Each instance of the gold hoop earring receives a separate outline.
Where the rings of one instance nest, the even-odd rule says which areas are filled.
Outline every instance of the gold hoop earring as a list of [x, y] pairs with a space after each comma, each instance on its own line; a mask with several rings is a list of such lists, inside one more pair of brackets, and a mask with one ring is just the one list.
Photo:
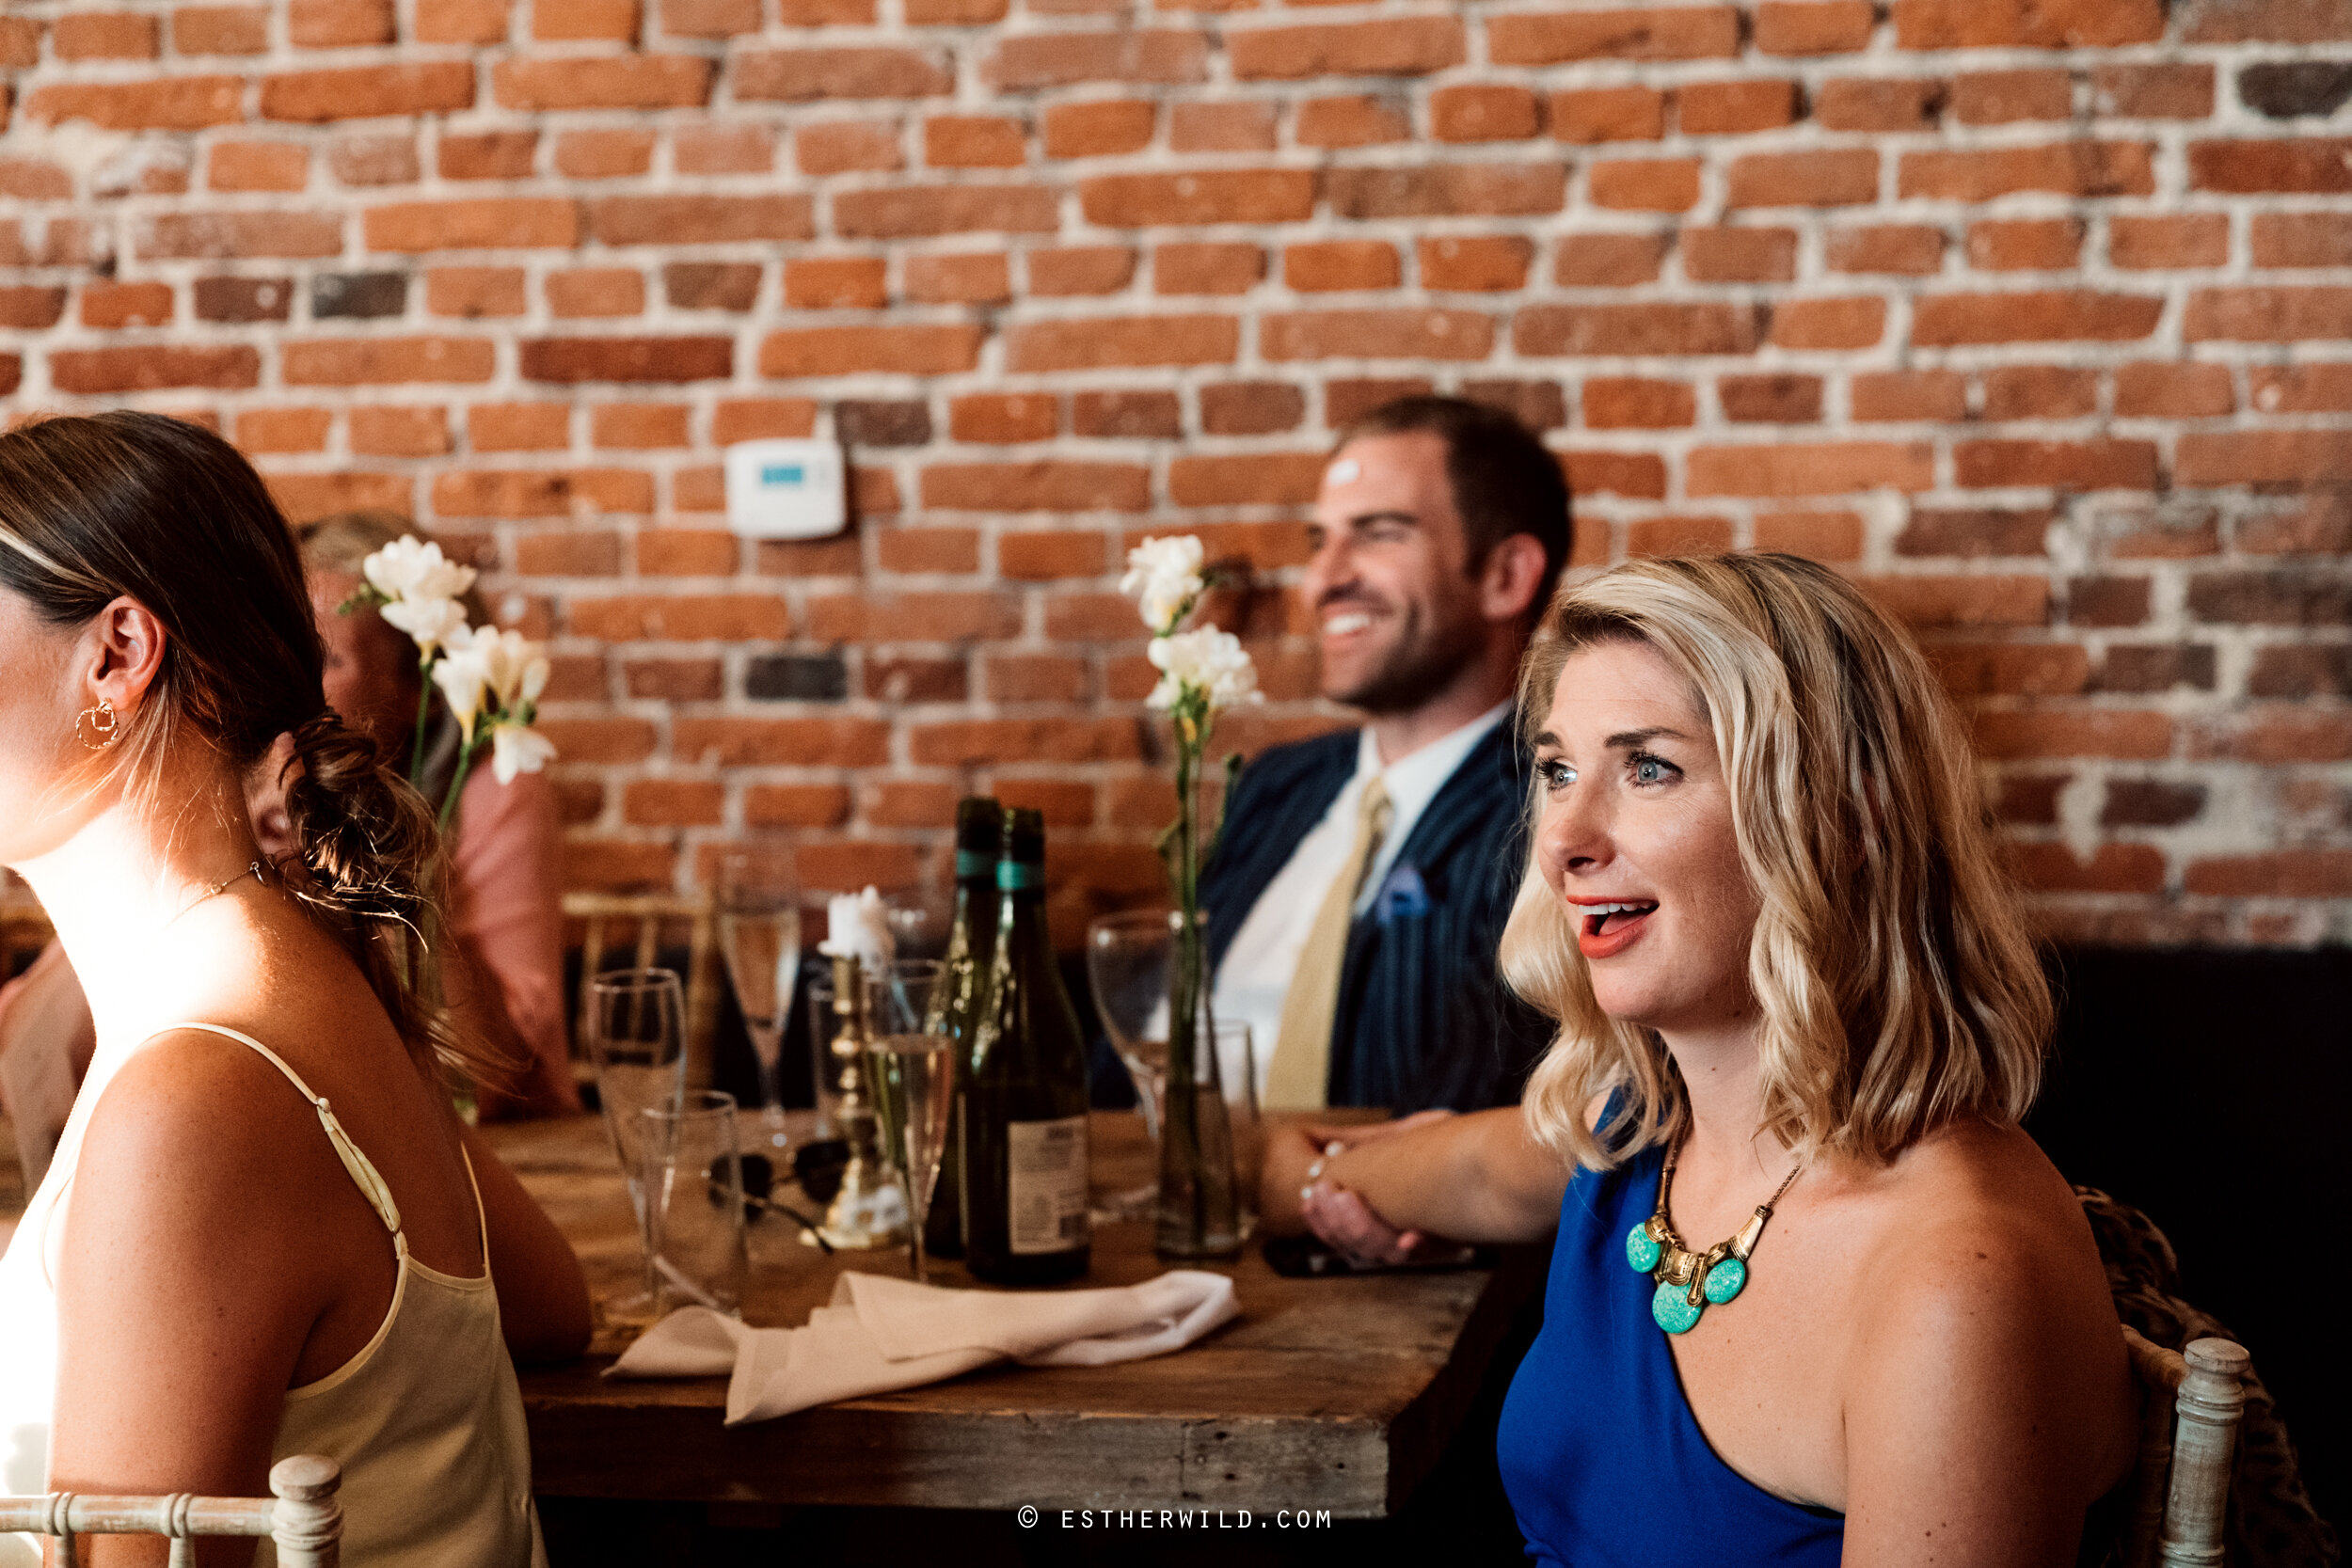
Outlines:
[[75, 736], [87, 750], [102, 751], [112, 745], [119, 736], [120, 724], [111, 701], [102, 697], [96, 705], [82, 711], [76, 718]]

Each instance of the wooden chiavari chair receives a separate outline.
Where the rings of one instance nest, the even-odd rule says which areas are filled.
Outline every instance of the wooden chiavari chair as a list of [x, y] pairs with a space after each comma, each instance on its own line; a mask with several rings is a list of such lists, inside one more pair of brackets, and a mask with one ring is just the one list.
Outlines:
[[[596, 974], [611, 969], [653, 967], [663, 948], [664, 933], [684, 925], [689, 959], [682, 976], [689, 1085], [705, 1087], [711, 1082], [714, 1040], [721, 1001], [714, 904], [708, 897], [664, 895], [613, 895], [576, 892], [564, 895], [562, 909], [568, 921], [580, 921], [582, 930], [580, 987], [575, 1005], [574, 1069], [584, 1085], [594, 1078], [580, 1040], [580, 1025], [589, 1015], [592, 983]], [[622, 928], [633, 933], [633, 944], [618, 944], [612, 940]]]
[[2216, 1338], [2198, 1338], [2179, 1353], [2159, 1347], [2127, 1325], [2122, 1328], [2132, 1367], [2144, 1390], [2142, 1427], [2123, 1560], [2125, 1568], [2222, 1568], [2223, 1534], [2237, 1431], [2244, 1403], [2243, 1381], [2251, 1362], [2247, 1351], [2233, 1341]]
[[268, 1537], [275, 1544], [279, 1568], [337, 1568], [344, 1519], [336, 1495], [341, 1480], [339, 1465], [325, 1456], [298, 1455], [277, 1462], [269, 1474], [273, 1498], [206, 1497], [184, 1494], [152, 1497], [50, 1494], [42, 1497], [0, 1497], [0, 1531], [56, 1536], [59, 1542], [52, 1559], [57, 1568], [75, 1568], [78, 1534], [158, 1534], [170, 1538], [170, 1568], [189, 1568], [194, 1560], [194, 1539], [200, 1536]]

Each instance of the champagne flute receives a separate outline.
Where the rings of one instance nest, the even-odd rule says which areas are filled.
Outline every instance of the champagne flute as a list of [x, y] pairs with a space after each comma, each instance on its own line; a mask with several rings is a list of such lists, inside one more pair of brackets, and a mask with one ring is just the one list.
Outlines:
[[923, 1234], [943, 1156], [954, 1101], [954, 1037], [930, 1026], [932, 1001], [945, 967], [934, 959], [912, 959], [889, 963], [872, 990], [873, 1036], [868, 1069], [886, 1156], [897, 1168], [909, 1204], [912, 1265], [916, 1281], [928, 1283], [928, 1260], [923, 1248]]
[[941, 1166], [954, 1102], [954, 1039], [945, 1034], [911, 1034], [879, 1037], [873, 1052], [880, 1100], [891, 1105], [890, 1120], [898, 1135], [897, 1162], [908, 1200], [914, 1275], [918, 1282], [928, 1283], [928, 1263], [922, 1239]]
[[755, 1144], [779, 1156], [788, 1146], [780, 1073], [783, 1037], [791, 1015], [802, 951], [801, 911], [788, 879], [773, 871], [771, 862], [747, 855], [734, 855], [723, 863], [718, 924], [721, 945], [757, 1065], [762, 1108]]
[[651, 1110], [675, 1116], [683, 1102], [687, 1062], [684, 1042], [682, 985], [675, 972], [659, 968], [617, 970], [600, 974], [592, 981], [587, 1042], [596, 1069], [599, 1105], [628, 1190], [638, 1227], [644, 1270], [644, 1291], [602, 1304], [606, 1322], [617, 1324], [650, 1323], [659, 1312], [660, 1291], [644, 1174], [643, 1113]]

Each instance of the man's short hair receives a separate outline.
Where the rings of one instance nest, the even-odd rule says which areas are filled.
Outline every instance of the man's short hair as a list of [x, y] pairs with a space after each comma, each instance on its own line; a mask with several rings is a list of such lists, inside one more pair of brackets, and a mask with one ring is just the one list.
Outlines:
[[1507, 412], [1460, 398], [1422, 394], [1396, 398], [1359, 415], [1341, 431], [1334, 451], [1360, 438], [1425, 432], [1440, 436], [1447, 447], [1446, 469], [1454, 502], [1465, 525], [1467, 569], [1475, 576], [1498, 544], [1516, 532], [1534, 536], [1544, 548], [1546, 569], [1530, 614], [1540, 616], [1569, 557], [1572, 536], [1571, 497], [1559, 461], [1532, 432]]

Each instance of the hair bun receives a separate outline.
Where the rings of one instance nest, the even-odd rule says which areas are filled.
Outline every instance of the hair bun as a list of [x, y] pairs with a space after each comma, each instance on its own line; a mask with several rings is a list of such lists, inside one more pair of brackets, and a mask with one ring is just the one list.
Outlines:
[[422, 898], [422, 875], [437, 852], [437, 835], [428, 808], [415, 791], [382, 767], [374, 740], [346, 725], [331, 708], [323, 708], [289, 731], [298, 769], [289, 765], [284, 796], [286, 814], [305, 875], [301, 895], [314, 905], [355, 924], [388, 919], [412, 924]]

